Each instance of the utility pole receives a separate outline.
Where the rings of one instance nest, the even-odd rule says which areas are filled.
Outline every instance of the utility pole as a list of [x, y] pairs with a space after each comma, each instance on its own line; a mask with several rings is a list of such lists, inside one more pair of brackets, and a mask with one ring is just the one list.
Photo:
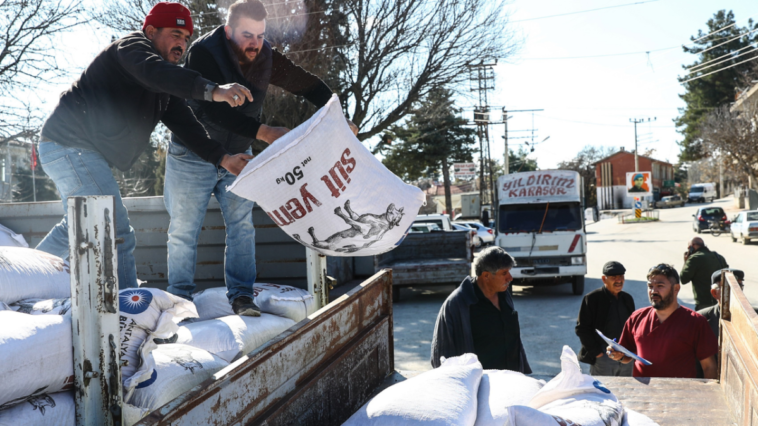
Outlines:
[[638, 155], [638, 151], [637, 124], [647, 121], [648, 122], [655, 121], [658, 117], [651, 118], [647, 118], [633, 119], [629, 119], [630, 122], [634, 123], [635, 143], [634, 157], [635, 163], [635, 172], [639, 171]]
[[[543, 111], [543, 109], [515, 110], [507, 110], [505, 106], [502, 109], [502, 124], [504, 124], [504, 136], [501, 137], [504, 139], [504, 146], [505, 150], [504, 155], [504, 174], [510, 174], [509, 167], [509, 160], [508, 137], [508, 125], [507, 120], [513, 117], [508, 115], [509, 113], [524, 112], [534, 112]], [[529, 130], [533, 133], [532, 134], [531, 138], [533, 142], [534, 134], [534, 123], [532, 119], [532, 129]], [[493, 124], [500, 124], [498, 123], [490, 123]], [[514, 139], [519, 139], [518, 137]]]
[[[480, 206], [484, 204], [485, 186], [484, 174], [485, 164], [487, 164], [489, 171], [489, 180], [492, 181], [492, 177], [490, 147], [488, 128], [490, 122], [489, 111], [490, 111], [487, 94], [489, 90], [494, 90], [494, 67], [497, 63], [496, 59], [494, 63], [485, 63], [481, 61], [477, 64], [472, 64], [468, 65], [471, 88], [469, 89], [478, 93], [479, 102], [474, 111], [474, 121], [477, 128], [477, 133], [480, 143]], [[491, 191], [489, 200], [493, 212], [496, 194], [494, 192], [494, 186], [491, 181], [489, 190]]]

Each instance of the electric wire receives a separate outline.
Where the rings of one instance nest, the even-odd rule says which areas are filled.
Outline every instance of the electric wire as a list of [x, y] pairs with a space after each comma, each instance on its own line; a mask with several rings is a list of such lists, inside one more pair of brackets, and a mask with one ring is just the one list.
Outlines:
[[[696, 70], [688, 71], [688, 74], [696, 73], [715, 66], [721, 64], [725, 62], [731, 61], [743, 55], [748, 54], [755, 53], [758, 49], [752, 46], [745, 46], [748, 47], [753, 47], [753, 49], [720, 61]], [[745, 48], [737, 50], [743, 50]], [[724, 56], [730, 56], [729, 55]]]
[[755, 57], [745, 60], [717, 70], [708, 73], [682, 81], [681, 80], [681, 84], [683, 84], [700, 79], [701, 78], [717, 73], [736, 66], [745, 63], [758, 59], [758, 56], [755, 56]]
[[648, 0], [644, 1], [604, 7], [592, 9], [571, 12], [553, 15], [517, 20], [508, 22], [512, 23], [523, 22], [537, 20], [559, 17], [591, 12], [608, 9], [623, 7], [642, 4], [646, 3], [655, 2], [659, 0]]
[[[702, 68], [706, 65], [723, 58], [730, 57], [729, 59], [733, 59], [733, 54], [743, 50], [750, 47], [755, 47], [751, 45], [749, 45], [735, 51], [731, 52], [703, 63], [688, 68], [689, 72], [690, 73], [698, 71], [698, 69]], [[707, 68], [709, 67], [704, 67]]]

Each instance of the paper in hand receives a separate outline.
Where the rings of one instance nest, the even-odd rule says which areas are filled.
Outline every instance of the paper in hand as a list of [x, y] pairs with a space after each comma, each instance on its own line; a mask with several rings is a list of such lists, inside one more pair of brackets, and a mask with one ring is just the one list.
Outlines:
[[632, 358], [638, 361], [647, 366], [652, 365], [652, 363], [625, 348], [616, 342], [606, 337], [603, 333], [596, 329], [596, 331], [601, 338], [608, 343], [608, 345], [612, 347], [614, 351], [620, 352], [627, 356]]

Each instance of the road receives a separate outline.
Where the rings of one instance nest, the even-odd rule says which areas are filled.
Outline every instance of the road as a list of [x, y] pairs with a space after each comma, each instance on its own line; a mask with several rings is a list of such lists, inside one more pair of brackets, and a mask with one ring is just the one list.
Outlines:
[[[585, 294], [601, 286], [602, 266], [609, 260], [618, 260], [627, 268], [625, 290], [633, 296], [637, 308], [649, 306], [646, 283], [646, 274], [651, 267], [660, 263], [671, 263], [680, 271], [683, 264], [683, 254], [687, 247], [687, 241], [696, 235], [692, 228], [692, 216], [701, 204], [688, 205], [683, 208], [660, 210], [660, 222], [637, 224], [620, 224], [614, 219], [606, 219], [588, 225], [588, 274], [586, 278]], [[574, 332], [575, 321], [582, 298], [571, 294], [570, 284], [549, 287], [514, 287], [514, 302], [519, 315], [522, 337], [534, 375], [552, 376], [560, 372], [559, 355], [564, 344], [579, 352], [580, 344]], [[451, 285], [403, 290], [402, 300], [394, 305], [395, 367], [400, 370], [430, 370], [429, 356], [434, 324], [440, 305], [455, 287]], [[701, 236], [709, 248], [723, 255], [731, 267], [745, 270], [745, 292], [754, 307], [758, 306], [758, 243], [746, 246], [732, 242], [728, 234], [715, 237], [703, 232]], [[679, 295], [679, 303], [693, 309], [694, 301], [690, 285], [683, 285]], [[710, 204], [723, 207], [731, 219], [735, 211], [732, 206], [733, 200], [729, 197]], [[586, 373], [590, 369], [583, 364]]]

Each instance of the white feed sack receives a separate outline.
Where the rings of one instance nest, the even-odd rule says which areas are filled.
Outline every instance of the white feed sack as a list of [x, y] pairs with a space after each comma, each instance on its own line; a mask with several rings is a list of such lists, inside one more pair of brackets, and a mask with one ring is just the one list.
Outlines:
[[128, 399], [129, 403], [141, 408], [155, 410], [209, 378], [214, 374], [228, 365], [226, 361], [204, 350], [186, 345], [178, 344], [166, 344], [160, 346], [151, 352], [150, 357], [154, 366], [149, 379], [139, 384]]
[[[48, 394], [42, 394], [34, 396], [23, 402], [0, 412], [0, 426], [72, 426], [76, 425], [73, 391]], [[132, 426], [148, 414], [148, 410], [138, 408], [122, 402], [122, 416], [124, 426]]]
[[71, 310], [71, 298], [65, 298], [63, 299], [27, 299], [21, 300], [10, 305], [9, 309], [22, 313], [34, 315], [64, 315]]
[[544, 385], [544, 381], [535, 379], [518, 372], [506, 370], [485, 370], [478, 389], [477, 403], [477, 416], [475, 426], [502, 426], [508, 417], [508, 407], [515, 405], [526, 405], [531, 399]]
[[0, 246], [19, 247], [28, 248], [28, 244], [23, 236], [23, 235], [15, 233], [14, 231], [0, 224]]
[[329, 102], [307, 121], [280, 138], [249, 163], [229, 189], [237, 195], [257, 202], [279, 227], [302, 244], [329, 256], [371, 256], [392, 250], [402, 241], [424, 200], [424, 195], [420, 189], [402, 182], [365, 148], [351, 132], [335, 94]]
[[58, 299], [70, 297], [70, 273], [68, 264], [60, 258], [38, 250], [19, 247], [0, 247], [0, 301], [10, 304], [25, 299]]
[[[301, 321], [316, 310], [314, 297], [305, 290], [286, 285], [265, 283], [255, 283], [253, 287], [254, 302], [258, 305], [263, 313], [268, 313], [291, 319], [296, 322]], [[234, 313], [226, 295], [227, 287], [214, 287], [194, 294], [193, 299], [197, 309], [199, 317], [204, 320], [222, 317], [235, 314]]]
[[0, 311], [0, 354], [2, 354], [0, 365], [0, 376], [2, 380], [0, 387], [0, 410], [25, 401], [32, 397], [73, 388], [73, 354], [70, 316], [46, 315], [35, 316], [11, 311]]
[[188, 345], [202, 349], [214, 354], [228, 362], [235, 360], [238, 356], [246, 354], [261, 346], [296, 323], [293, 320], [269, 314], [264, 313], [259, 317], [252, 317], [232, 315], [215, 319], [195, 322], [179, 327], [176, 343]]
[[157, 346], [153, 339], [166, 339], [172, 337], [178, 330], [178, 322], [186, 318], [197, 318], [197, 312], [193, 303], [159, 289], [149, 288], [136, 288], [119, 291], [119, 314], [121, 340], [120, 359], [128, 363], [121, 368], [126, 394], [137, 384], [148, 379], [151, 370], [150, 359], [146, 356]]
[[658, 424], [648, 417], [642, 414], [635, 411], [629, 409], [625, 409], [625, 413], [624, 420], [622, 426], [659, 426]]
[[425, 372], [417, 376], [387, 388], [363, 406], [342, 425], [344, 426], [471, 426], [475, 423], [477, 412], [477, 391], [483, 372], [481, 364], [475, 354], [465, 354], [459, 357], [449, 358], [439, 368]]

